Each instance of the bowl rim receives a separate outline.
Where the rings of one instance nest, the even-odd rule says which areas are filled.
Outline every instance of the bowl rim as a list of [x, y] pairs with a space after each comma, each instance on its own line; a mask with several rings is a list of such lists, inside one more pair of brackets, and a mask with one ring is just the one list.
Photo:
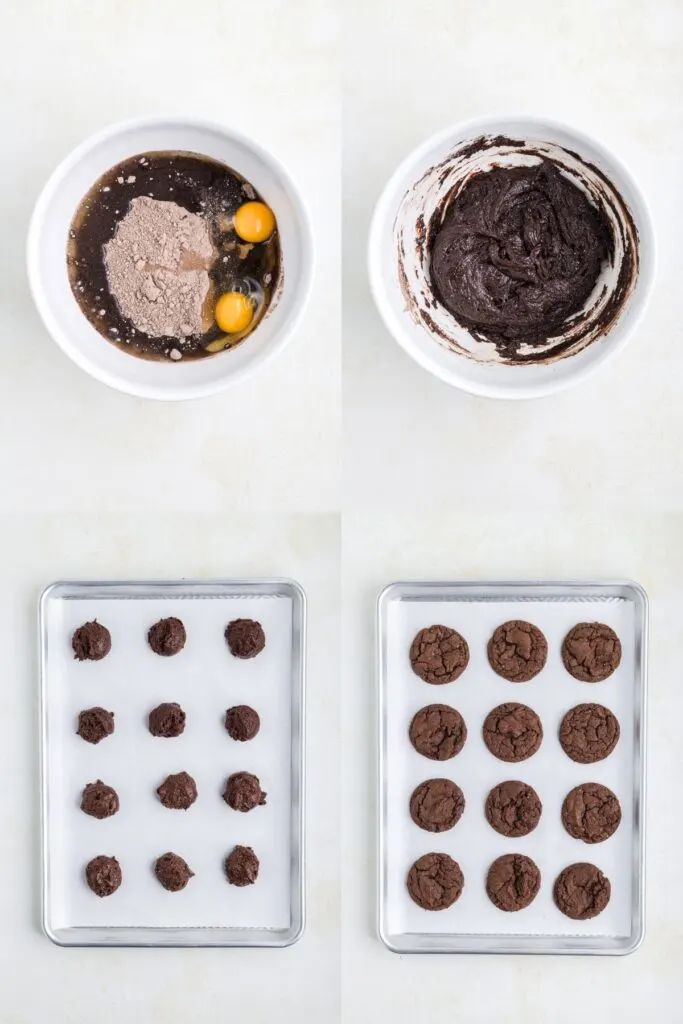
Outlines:
[[[551, 117], [521, 113], [495, 113], [471, 118], [441, 129], [424, 139], [401, 160], [384, 185], [375, 204], [369, 226], [367, 246], [367, 268], [371, 291], [376, 307], [385, 326], [394, 339], [409, 356], [432, 375], [452, 386], [479, 397], [512, 400], [523, 400], [542, 397], [564, 390], [584, 380], [598, 370], [606, 360], [622, 350], [634, 334], [642, 319], [652, 291], [657, 269], [657, 248], [652, 215], [643, 191], [631, 172], [615, 154], [597, 139], [570, 124]], [[639, 240], [646, 238], [648, 258], [645, 270], [641, 261], [638, 272], [638, 306], [631, 311], [631, 320], [621, 337], [611, 341], [594, 360], [576, 366], [573, 372], [540, 382], [520, 384], [513, 389], [500, 384], [466, 379], [458, 374], [458, 356], [454, 353], [453, 367], [445, 368], [423, 351], [413, 342], [401, 318], [396, 312], [383, 283], [383, 252], [381, 235], [389, 218], [395, 218], [397, 208], [394, 195], [401, 180], [420, 164], [432, 149], [451, 140], [454, 146], [476, 133], [489, 134], [503, 134], [513, 126], [527, 123], [531, 131], [546, 129], [564, 134], [576, 140], [578, 147], [586, 145], [615, 170], [637, 199], [641, 209], [637, 225]]]
[[[39, 192], [30, 217], [26, 241], [26, 269], [31, 295], [47, 333], [58, 346], [77, 366], [91, 377], [117, 391], [139, 398], [173, 401], [189, 400], [214, 395], [249, 377], [281, 352], [294, 335], [305, 312], [312, 290], [315, 267], [315, 251], [311, 216], [297, 184], [279, 158], [249, 135], [226, 124], [201, 117], [173, 112], [125, 119], [111, 123], [84, 138], [63, 157], [52, 170]], [[64, 177], [96, 147], [109, 139], [134, 131], [166, 126], [194, 128], [226, 137], [249, 150], [281, 179], [289, 192], [302, 235], [302, 253], [298, 300], [287, 321], [270, 344], [249, 364], [211, 380], [172, 386], [142, 383], [108, 371], [86, 357], [62, 328], [50, 308], [39, 267], [39, 239], [47, 211]]]

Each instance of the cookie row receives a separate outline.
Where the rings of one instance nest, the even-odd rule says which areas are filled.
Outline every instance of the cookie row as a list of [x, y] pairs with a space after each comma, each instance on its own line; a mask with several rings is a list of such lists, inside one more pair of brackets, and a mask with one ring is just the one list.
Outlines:
[[[236, 619], [227, 624], [224, 634], [229, 649], [232, 655], [241, 659], [252, 659], [264, 649], [266, 640], [264, 631], [260, 623], [251, 619]], [[71, 643], [75, 659], [79, 661], [100, 661], [109, 654], [112, 644], [111, 634], [108, 628], [95, 619], [80, 626], [73, 634]], [[160, 620], [149, 628], [147, 636], [149, 645], [155, 653], [167, 657], [176, 655], [186, 646], [187, 634], [183, 623], [178, 617], [169, 617]]]
[[[123, 880], [123, 873], [119, 862], [115, 856], [99, 855], [89, 861], [85, 868], [85, 879], [90, 889], [99, 897], [110, 896], [119, 889]], [[252, 848], [238, 845], [224, 859], [224, 872], [229, 883], [240, 887], [253, 884], [258, 878], [260, 863]], [[161, 885], [169, 891], [176, 892], [184, 889], [189, 881], [195, 874], [184, 859], [174, 852], [166, 852], [155, 861], [154, 872]]]
[[[406, 881], [408, 892], [415, 903], [423, 909], [431, 911], [445, 910], [459, 899], [464, 887], [464, 876], [459, 864], [447, 854], [433, 852], [425, 854], [416, 860], [409, 870]], [[574, 920], [588, 920], [600, 914], [609, 903], [611, 892], [610, 881], [597, 866], [583, 861], [567, 866], [556, 878], [553, 888], [554, 903], [562, 913]], [[519, 854], [506, 854], [493, 861], [487, 873], [486, 890], [490, 900], [499, 909], [506, 912], [516, 912], [528, 907], [538, 894], [541, 884], [540, 870], [530, 857]]]
[[[222, 795], [223, 799], [234, 811], [247, 812], [266, 804], [267, 794], [262, 790], [257, 776], [245, 771], [230, 774], [227, 780]], [[198, 792], [195, 780], [189, 773], [182, 771], [175, 774], [169, 774], [156, 790], [157, 795], [163, 806], [175, 810], [188, 810], [197, 799]], [[84, 786], [80, 807], [84, 813], [101, 820], [112, 816], [118, 812], [120, 807], [119, 796], [115, 789], [99, 779]]]
[[[602, 842], [615, 833], [621, 821], [621, 809], [618, 798], [608, 787], [588, 781], [575, 787], [566, 796], [562, 805], [561, 816], [564, 827], [572, 837], [591, 844]], [[541, 800], [533, 787], [519, 780], [507, 780], [493, 787], [486, 798], [484, 809], [485, 815], [492, 828], [501, 835], [516, 838], [529, 835], [539, 823], [542, 812]], [[465, 796], [457, 784], [447, 778], [432, 778], [421, 783], [414, 789], [409, 802], [410, 817], [417, 826], [432, 833], [440, 833], [452, 829], [460, 819], [465, 809]]]
[[[537, 626], [522, 620], [510, 620], [497, 627], [487, 645], [488, 660], [493, 670], [510, 682], [527, 682], [541, 672], [547, 660], [548, 646], [546, 638]], [[620, 640], [612, 628], [604, 623], [578, 623], [568, 633], [562, 642], [561, 655], [565, 668], [576, 679], [588, 682], [597, 682], [607, 679], [620, 664], [622, 651]], [[419, 630], [410, 647], [409, 657], [414, 672], [428, 684], [443, 684], [453, 682], [464, 672], [469, 662], [469, 646], [464, 637], [454, 629], [443, 625], [433, 625]]]
[[[179, 736], [184, 732], [186, 721], [186, 713], [177, 702], [163, 702], [149, 712], [148, 721], [149, 732], [155, 737], [172, 738]], [[88, 743], [95, 744], [113, 734], [115, 728], [114, 713], [98, 706], [82, 710], [79, 714], [77, 734]], [[232, 739], [241, 742], [249, 741], [256, 736], [260, 728], [260, 717], [254, 709], [247, 705], [238, 705], [230, 708], [225, 712], [224, 727]]]

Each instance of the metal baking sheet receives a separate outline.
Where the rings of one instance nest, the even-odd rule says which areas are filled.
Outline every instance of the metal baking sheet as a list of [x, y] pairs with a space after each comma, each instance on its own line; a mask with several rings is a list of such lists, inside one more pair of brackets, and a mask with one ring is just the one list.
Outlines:
[[[632, 582], [399, 582], [385, 588], [378, 600], [379, 747], [378, 926], [381, 939], [394, 952], [452, 952], [586, 954], [626, 954], [637, 948], [644, 935], [644, 834], [647, 596], [640, 586]], [[487, 663], [486, 644], [496, 626], [514, 617], [530, 620], [546, 634], [549, 650], [547, 665], [528, 683], [511, 683], [496, 675]], [[594, 684], [577, 681], [564, 669], [560, 654], [562, 639], [576, 622], [598, 620], [613, 626], [622, 641], [622, 663], [609, 679]], [[567, 758], [556, 737], [562, 717], [574, 704], [600, 702], [613, 710], [620, 722], [621, 738], [610, 756], [594, 765], [580, 765]], [[520, 764], [506, 764], [489, 753], [480, 734], [484, 718], [493, 707], [508, 700], [528, 704], [541, 716], [545, 736], [539, 752]], [[575, 786], [588, 780], [606, 784], [619, 796], [623, 819], [613, 837], [592, 846], [570, 837], [563, 827], [560, 814], [563, 798]], [[437, 686], [424, 683], [412, 670], [408, 656], [409, 645], [420, 628], [438, 623], [453, 627], [467, 639], [471, 653], [468, 668], [454, 683]], [[433, 913], [416, 906], [406, 890], [406, 875], [416, 858], [429, 851], [446, 851], [460, 863], [466, 881], [460, 899], [449, 909]], [[544, 806], [541, 821], [530, 835], [515, 840], [498, 835], [485, 821], [484, 802], [490, 787], [511, 777], [527, 781], [536, 789]], [[468, 729], [467, 743], [457, 757], [445, 762], [430, 761], [413, 750], [407, 731], [414, 712], [434, 701], [449, 704], [463, 713]], [[611, 901], [601, 915], [587, 921], [571, 921], [556, 908], [552, 893], [554, 880], [566, 865], [582, 860], [597, 864], [611, 881]], [[514, 914], [498, 910], [485, 895], [485, 876], [491, 862], [501, 854], [517, 852], [531, 856], [542, 871], [540, 893], [529, 907]], [[452, 830], [438, 834], [423, 831], [412, 822], [408, 810], [409, 796], [418, 783], [435, 776], [451, 777], [465, 793], [465, 814]]]
[[[235, 946], [286, 946], [298, 940], [304, 927], [304, 713], [305, 597], [300, 585], [287, 579], [210, 581], [57, 582], [47, 588], [40, 599], [43, 874], [43, 928], [60, 945]], [[226, 776], [241, 769], [257, 774], [268, 796], [266, 805], [246, 814], [232, 811], [221, 798]], [[241, 661], [230, 655], [223, 637], [226, 623], [241, 616], [259, 620], [266, 633], [266, 648], [255, 659]], [[100, 662], [75, 662], [70, 644], [74, 628], [97, 617], [112, 633], [112, 652]], [[114, 895], [98, 899], [84, 883], [84, 866], [94, 855], [115, 855], [123, 867], [123, 883]], [[197, 781], [199, 797], [188, 811], [169, 811], [158, 802], [155, 790], [168, 773], [188, 770]], [[157, 619], [173, 615], [182, 619], [187, 629], [187, 644], [180, 654], [166, 659], [151, 652], [146, 631]], [[122, 802], [118, 814], [101, 821], [83, 814], [79, 806], [82, 786], [98, 778], [114, 786]], [[261, 861], [256, 884], [242, 888], [227, 884], [222, 861], [235, 844], [252, 846]], [[147, 713], [161, 701], [178, 701], [187, 713], [187, 727], [180, 737], [165, 740], [149, 735]], [[159, 885], [152, 870], [156, 858], [170, 849], [184, 857], [196, 874], [182, 892], [169, 893]], [[78, 711], [97, 704], [115, 712], [115, 733], [97, 745], [87, 744], [76, 734]], [[231, 741], [222, 724], [226, 708], [239, 703], [251, 704], [261, 715], [261, 730], [251, 742]]]

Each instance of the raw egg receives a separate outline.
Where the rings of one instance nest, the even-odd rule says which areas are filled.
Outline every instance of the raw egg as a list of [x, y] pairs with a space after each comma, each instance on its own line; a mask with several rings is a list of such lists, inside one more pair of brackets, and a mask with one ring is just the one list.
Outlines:
[[234, 228], [239, 237], [247, 242], [254, 243], [262, 242], [268, 239], [275, 229], [275, 218], [271, 209], [264, 203], [257, 201], [250, 201], [239, 207], [234, 216]]
[[244, 331], [250, 324], [254, 315], [254, 307], [249, 297], [240, 292], [228, 292], [221, 295], [216, 302], [214, 314], [217, 325], [224, 333], [235, 334]]

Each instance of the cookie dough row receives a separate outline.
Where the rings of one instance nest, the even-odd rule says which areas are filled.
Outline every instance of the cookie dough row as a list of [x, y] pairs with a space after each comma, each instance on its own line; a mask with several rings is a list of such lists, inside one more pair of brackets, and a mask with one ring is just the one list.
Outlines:
[[[222, 795], [224, 800], [234, 811], [247, 812], [266, 804], [267, 794], [261, 789], [259, 777], [244, 771], [231, 774], [227, 779]], [[156, 790], [157, 796], [164, 807], [175, 810], [187, 810], [196, 801], [198, 794], [196, 782], [189, 773], [183, 771], [179, 773], [168, 775]], [[84, 786], [80, 807], [84, 813], [101, 820], [112, 816], [119, 811], [120, 803], [118, 794], [114, 788], [99, 779]]]
[[[490, 638], [487, 648], [488, 659], [493, 671], [510, 682], [527, 682], [536, 676], [545, 666], [548, 653], [547, 640], [539, 628], [531, 623], [521, 620], [510, 620], [499, 626]], [[607, 679], [620, 664], [622, 651], [620, 640], [612, 628], [604, 623], [577, 623], [565, 637], [560, 651], [566, 670], [577, 680], [595, 683]], [[419, 630], [411, 645], [409, 655], [413, 671], [428, 684], [443, 684], [453, 682], [464, 672], [469, 662], [469, 646], [463, 636], [452, 628], [442, 625], [433, 625]]]
[[[186, 721], [186, 713], [177, 702], [163, 702], [150, 711], [148, 718], [148, 730], [154, 737], [173, 738], [179, 736], [184, 732]], [[115, 728], [114, 713], [99, 706], [95, 706], [79, 712], [77, 733], [84, 741], [95, 744], [113, 734]], [[253, 739], [260, 730], [260, 717], [254, 709], [246, 705], [239, 705], [229, 708], [225, 713], [224, 726], [233, 740], [244, 742]]]
[[[226, 626], [224, 635], [231, 654], [239, 659], [250, 659], [255, 657], [264, 649], [266, 640], [264, 631], [260, 623], [251, 619], [235, 619]], [[73, 634], [71, 643], [75, 659], [79, 661], [100, 661], [109, 654], [112, 645], [111, 634], [108, 628], [95, 619], [80, 626]], [[170, 617], [159, 620], [148, 629], [148, 644], [155, 653], [167, 657], [176, 655], [185, 647], [187, 636], [183, 622], [178, 617]]]
[[[120, 864], [115, 856], [99, 855], [88, 862], [85, 868], [85, 879], [92, 892], [99, 897], [108, 897], [118, 890], [122, 883], [123, 875]], [[238, 845], [224, 859], [224, 872], [229, 883], [241, 887], [253, 884], [258, 878], [260, 863], [252, 848]], [[161, 885], [170, 892], [178, 892], [185, 888], [189, 881], [195, 874], [184, 859], [174, 852], [166, 852], [155, 861], [154, 872]]]
[[[613, 751], [620, 737], [620, 728], [618, 720], [611, 710], [601, 704], [588, 703], [575, 706], [564, 715], [558, 733], [560, 743], [567, 756], [577, 763], [588, 764], [603, 760]], [[509, 763], [517, 763], [527, 759], [537, 752], [543, 740], [543, 726], [535, 710], [521, 703], [507, 702], [492, 709], [484, 720], [482, 732], [485, 745], [495, 757]], [[447, 760], [457, 755], [462, 749], [467, 737], [467, 727], [461, 714], [449, 705], [432, 704], [424, 707], [415, 714], [409, 726], [409, 736], [415, 751], [432, 760]]]
[[[569, 835], [590, 844], [603, 842], [615, 833], [621, 821], [621, 809], [618, 797], [607, 787], [597, 783], [589, 782], [578, 785], [569, 792], [563, 801], [561, 813], [562, 822]], [[530, 834], [540, 822], [543, 804], [534, 788], [519, 780], [507, 780], [490, 789], [485, 804], [485, 815], [492, 828], [502, 836], [518, 838]], [[434, 778], [422, 782], [414, 789], [409, 802], [410, 815], [416, 825], [426, 831], [440, 833], [452, 829], [460, 819], [465, 809], [465, 797], [459, 786], [450, 779]]]
[[[435, 911], [447, 909], [459, 899], [464, 887], [464, 876], [459, 864], [447, 854], [432, 852], [422, 856], [411, 866], [406, 881], [408, 892], [415, 903], [424, 910]], [[611, 894], [611, 882], [597, 866], [583, 861], [567, 866], [556, 878], [553, 889], [554, 901], [559, 910], [571, 919], [582, 921], [596, 917], [608, 905]], [[541, 884], [540, 870], [530, 857], [519, 854], [507, 854], [498, 858], [490, 865], [487, 875], [486, 890], [490, 900], [500, 911], [513, 912], [523, 910], [531, 904], [539, 892]]]

